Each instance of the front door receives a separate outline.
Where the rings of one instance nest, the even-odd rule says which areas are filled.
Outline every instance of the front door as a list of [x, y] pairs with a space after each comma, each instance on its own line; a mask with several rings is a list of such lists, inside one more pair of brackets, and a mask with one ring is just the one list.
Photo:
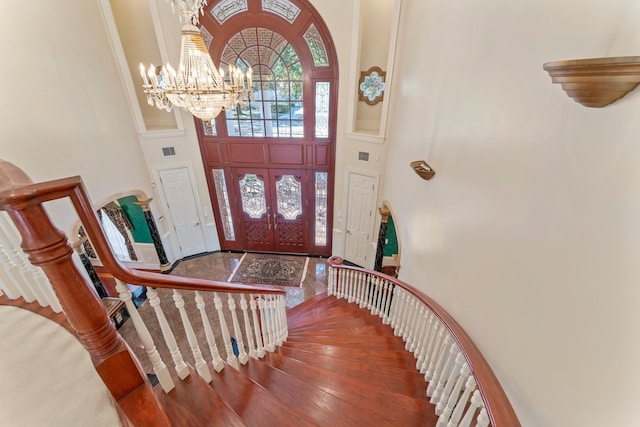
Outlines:
[[296, 253], [308, 253], [307, 243], [308, 227], [306, 203], [307, 179], [307, 174], [306, 170], [233, 168], [234, 189], [237, 193], [235, 209], [237, 213], [234, 217], [238, 218], [238, 228], [240, 234], [243, 238], [246, 250], [255, 251], [270, 251]]

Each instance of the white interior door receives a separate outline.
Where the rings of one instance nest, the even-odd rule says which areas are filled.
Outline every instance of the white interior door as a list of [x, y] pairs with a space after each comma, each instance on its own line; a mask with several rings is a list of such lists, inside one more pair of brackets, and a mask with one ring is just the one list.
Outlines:
[[205, 252], [206, 248], [203, 230], [198, 213], [198, 207], [194, 190], [191, 180], [188, 167], [179, 167], [179, 168], [159, 170], [158, 172], [165, 197], [168, 205], [168, 209], [175, 229], [177, 239], [181, 248], [183, 257]]
[[377, 177], [353, 172], [349, 172], [348, 183], [348, 192], [345, 249], [345, 259], [355, 264], [366, 267], [370, 264], [369, 259], [371, 236], [371, 232], [375, 218]]

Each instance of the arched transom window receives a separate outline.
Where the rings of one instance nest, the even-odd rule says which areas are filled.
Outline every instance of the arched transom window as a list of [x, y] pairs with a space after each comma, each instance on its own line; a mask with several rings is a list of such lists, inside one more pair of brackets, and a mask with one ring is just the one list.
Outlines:
[[300, 138], [304, 136], [303, 121], [304, 117], [303, 100], [303, 73], [299, 58], [293, 47], [279, 34], [269, 29], [257, 27], [241, 30], [229, 40], [223, 52], [221, 62], [224, 68], [229, 65], [234, 65], [245, 71], [252, 66], [253, 74], [252, 102], [226, 111], [226, 119], [228, 136], [259, 137], [283, 137]]

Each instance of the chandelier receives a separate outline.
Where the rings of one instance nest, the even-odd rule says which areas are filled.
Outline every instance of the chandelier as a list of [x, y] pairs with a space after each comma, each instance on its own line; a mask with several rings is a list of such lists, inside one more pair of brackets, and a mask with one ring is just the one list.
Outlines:
[[185, 109], [195, 116], [205, 121], [214, 119], [222, 110], [235, 108], [238, 104], [250, 102], [252, 83], [252, 70], [250, 66], [245, 72], [241, 69], [232, 65], [227, 66], [229, 80], [225, 81], [224, 69], [215, 66], [198, 28], [198, 13], [203, 13], [207, 0], [171, 0], [172, 9], [179, 10], [183, 24], [181, 32], [181, 48], [179, 65], [176, 71], [168, 62], [165, 66], [155, 67], [152, 63], [146, 71], [144, 65], [140, 63], [140, 70], [143, 81], [143, 89], [149, 104], [170, 112], [174, 106]]

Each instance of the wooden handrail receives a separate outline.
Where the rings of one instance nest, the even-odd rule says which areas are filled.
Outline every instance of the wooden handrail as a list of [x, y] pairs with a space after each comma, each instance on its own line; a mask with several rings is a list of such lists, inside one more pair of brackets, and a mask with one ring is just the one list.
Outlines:
[[116, 278], [126, 283], [161, 288], [239, 293], [285, 294], [285, 291], [272, 288], [180, 277], [142, 271], [125, 267], [113, 256], [106, 238], [103, 233], [96, 213], [81, 178], [77, 176], [40, 183], [28, 184], [15, 188], [8, 194], [0, 193], [0, 209], [17, 210], [31, 203], [40, 203], [66, 197], [70, 198], [83, 224], [94, 249], [106, 269]]
[[117, 278], [127, 283], [153, 287], [226, 292], [248, 292], [266, 294], [285, 294], [283, 290], [184, 278], [129, 269], [120, 264], [112, 254], [89, 197], [80, 177], [74, 177], [34, 184], [23, 171], [10, 163], [0, 159], [0, 210], [6, 211], [14, 223], [22, 238], [21, 246], [32, 264], [41, 267], [51, 284], [69, 322], [74, 329], [78, 339], [88, 351], [95, 368], [109, 391], [125, 413], [130, 423], [157, 427], [170, 425], [167, 415], [159, 403], [139, 362], [110, 320], [103, 305], [90, 284], [80, 272], [72, 259], [73, 250], [69, 244], [66, 235], [53, 224], [42, 204], [48, 201], [69, 197], [105, 267]]
[[508, 398], [491, 367], [476, 345], [465, 331], [451, 315], [436, 302], [425, 294], [412, 286], [393, 277], [382, 273], [361, 268], [344, 265], [342, 257], [334, 256], [327, 260], [329, 267], [355, 271], [382, 278], [398, 286], [418, 299], [436, 315], [448, 330], [463, 354], [476, 380], [477, 386], [481, 394], [487, 414], [493, 427], [516, 427], [521, 425], [515, 412]]

